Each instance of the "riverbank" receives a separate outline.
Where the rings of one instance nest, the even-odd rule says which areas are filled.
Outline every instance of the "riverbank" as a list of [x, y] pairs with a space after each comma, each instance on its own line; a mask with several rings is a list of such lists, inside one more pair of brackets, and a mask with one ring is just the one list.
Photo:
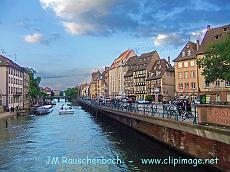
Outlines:
[[138, 131], [159, 141], [179, 151], [197, 158], [207, 159], [211, 159], [216, 157], [220, 159], [217, 164], [210, 164], [219, 169], [224, 171], [228, 171], [230, 169], [230, 165], [229, 161], [230, 157], [230, 133], [229, 129], [225, 129], [201, 125], [194, 125], [190, 123], [179, 121], [172, 120], [167, 118], [162, 118], [154, 116], [145, 115], [138, 113], [129, 112], [125, 112], [108, 108], [95, 106], [79, 100], [79, 104], [87, 110], [97, 115], [107, 116], [116, 120]]
[[11, 120], [11, 119], [16, 117], [17, 113], [16, 115], [16, 112], [4, 112], [0, 113], [0, 128], [8, 128], [9, 124], [10, 126]]

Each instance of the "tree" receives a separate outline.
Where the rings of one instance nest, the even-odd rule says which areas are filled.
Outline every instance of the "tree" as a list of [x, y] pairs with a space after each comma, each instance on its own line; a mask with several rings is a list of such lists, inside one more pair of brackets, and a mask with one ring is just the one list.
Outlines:
[[79, 94], [79, 89], [75, 87], [73, 88], [68, 88], [68, 89], [64, 91], [65, 95], [68, 99], [72, 99], [76, 98]]
[[39, 85], [41, 81], [41, 78], [39, 77], [35, 77], [36, 71], [32, 69], [29, 69], [29, 95], [31, 98], [35, 98], [36, 99], [39, 95], [40, 97], [41, 93]]
[[203, 68], [202, 76], [203, 75], [205, 76], [205, 80], [209, 83], [216, 81], [218, 79], [228, 81], [230, 81], [230, 35], [229, 33], [225, 39], [224, 39], [211, 44], [208, 46], [204, 53], [205, 54], [203, 58], [201, 59], [197, 59], [197, 63], [199, 68]]
[[31, 103], [34, 104], [36, 104], [38, 99], [41, 97], [45, 97], [48, 96], [46, 93], [41, 90], [39, 84], [40, 86], [41, 78], [42, 77], [35, 77], [36, 73], [36, 71], [34, 69], [30, 68], [29, 71], [29, 95], [31, 99]]

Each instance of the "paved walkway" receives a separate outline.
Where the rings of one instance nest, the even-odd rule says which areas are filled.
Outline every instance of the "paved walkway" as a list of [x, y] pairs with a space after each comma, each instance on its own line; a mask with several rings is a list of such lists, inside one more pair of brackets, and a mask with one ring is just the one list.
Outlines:
[[15, 116], [17, 114], [14, 112], [10, 113], [12, 112], [2, 112], [4, 113], [0, 113], [0, 120], [3, 119]]

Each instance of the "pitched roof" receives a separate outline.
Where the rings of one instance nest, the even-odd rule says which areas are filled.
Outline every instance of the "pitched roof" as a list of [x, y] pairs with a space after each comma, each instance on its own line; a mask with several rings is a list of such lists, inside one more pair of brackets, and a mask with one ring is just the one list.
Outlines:
[[219, 27], [207, 29], [200, 47], [198, 53], [204, 53], [205, 49], [207, 48], [209, 44], [217, 41], [222, 40], [229, 34], [230, 34], [230, 24], [229, 24], [227, 25], [226, 25]]
[[9, 66], [16, 69], [21, 70], [23, 70], [23, 68], [17, 64], [15, 63], [11, 60], [6, 57], [5, 57], [2, 55], [0, 55], [0, 67], [1, 65], [4, 66]]
[[192, 59], [196, 58], [197, 48], [197, 44], [191, 41], [188, 41], [182, 50], [177, 57], [177, 58], [173, 60], [174, 62], [186, 60]]
[[160, 59], [158, 54], [157, 51], [153, 51], [151, 52], [140, 54], [142, 55], [138, 58], [136, 58], [135, 65], [133, 71], [136, 71], [146, 69], [147, 67], [151, 62], [152, 61], [154, 61], [155, 63], [155, 61]]
[[126, 51], [122, 53], [119, 57], [114, 60], [111, 66], [111, 69], [118, 67], [123, 60], [127, 60], [129, 56], [130, 57], [135, 55], [135, 52], [132, 50], [126, 50]]
[[[146, 79], [147, 80], [153, 80], [162, 78], [165, 72], [165, 71], [169, 71], [174, 72], [174, 69], [169, 62], [164, 59], [159, 59], [161, 60], [158, 60], [155, 62], [151, 71], [151, 73], [154, 73], [151, 76]], [[160, 70], [160, 72], [157, 76], [157, 71], [158, 73]]]
[[95, 81], [99, 79], [101, 75], [100, 71], [96, 71], [98, 72], [93, 72], [91, 77], [91, 81]]

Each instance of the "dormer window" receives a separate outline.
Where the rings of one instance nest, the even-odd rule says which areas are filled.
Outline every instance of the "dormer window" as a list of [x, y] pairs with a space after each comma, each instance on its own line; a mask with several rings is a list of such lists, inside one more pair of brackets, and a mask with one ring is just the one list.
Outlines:
[[183, 51], [182, 53], [182, 57], [184, 57], [185, 56], [185, 52]]
[[191, 54], [191, 50], [188, 51], [188, 56], [192, 55]]
[[219, 39], [220, 35], [216, 35], [215, 38], [216, 40]]
[[189, 44], [188, 43], [186, 47], [189, 48]]

